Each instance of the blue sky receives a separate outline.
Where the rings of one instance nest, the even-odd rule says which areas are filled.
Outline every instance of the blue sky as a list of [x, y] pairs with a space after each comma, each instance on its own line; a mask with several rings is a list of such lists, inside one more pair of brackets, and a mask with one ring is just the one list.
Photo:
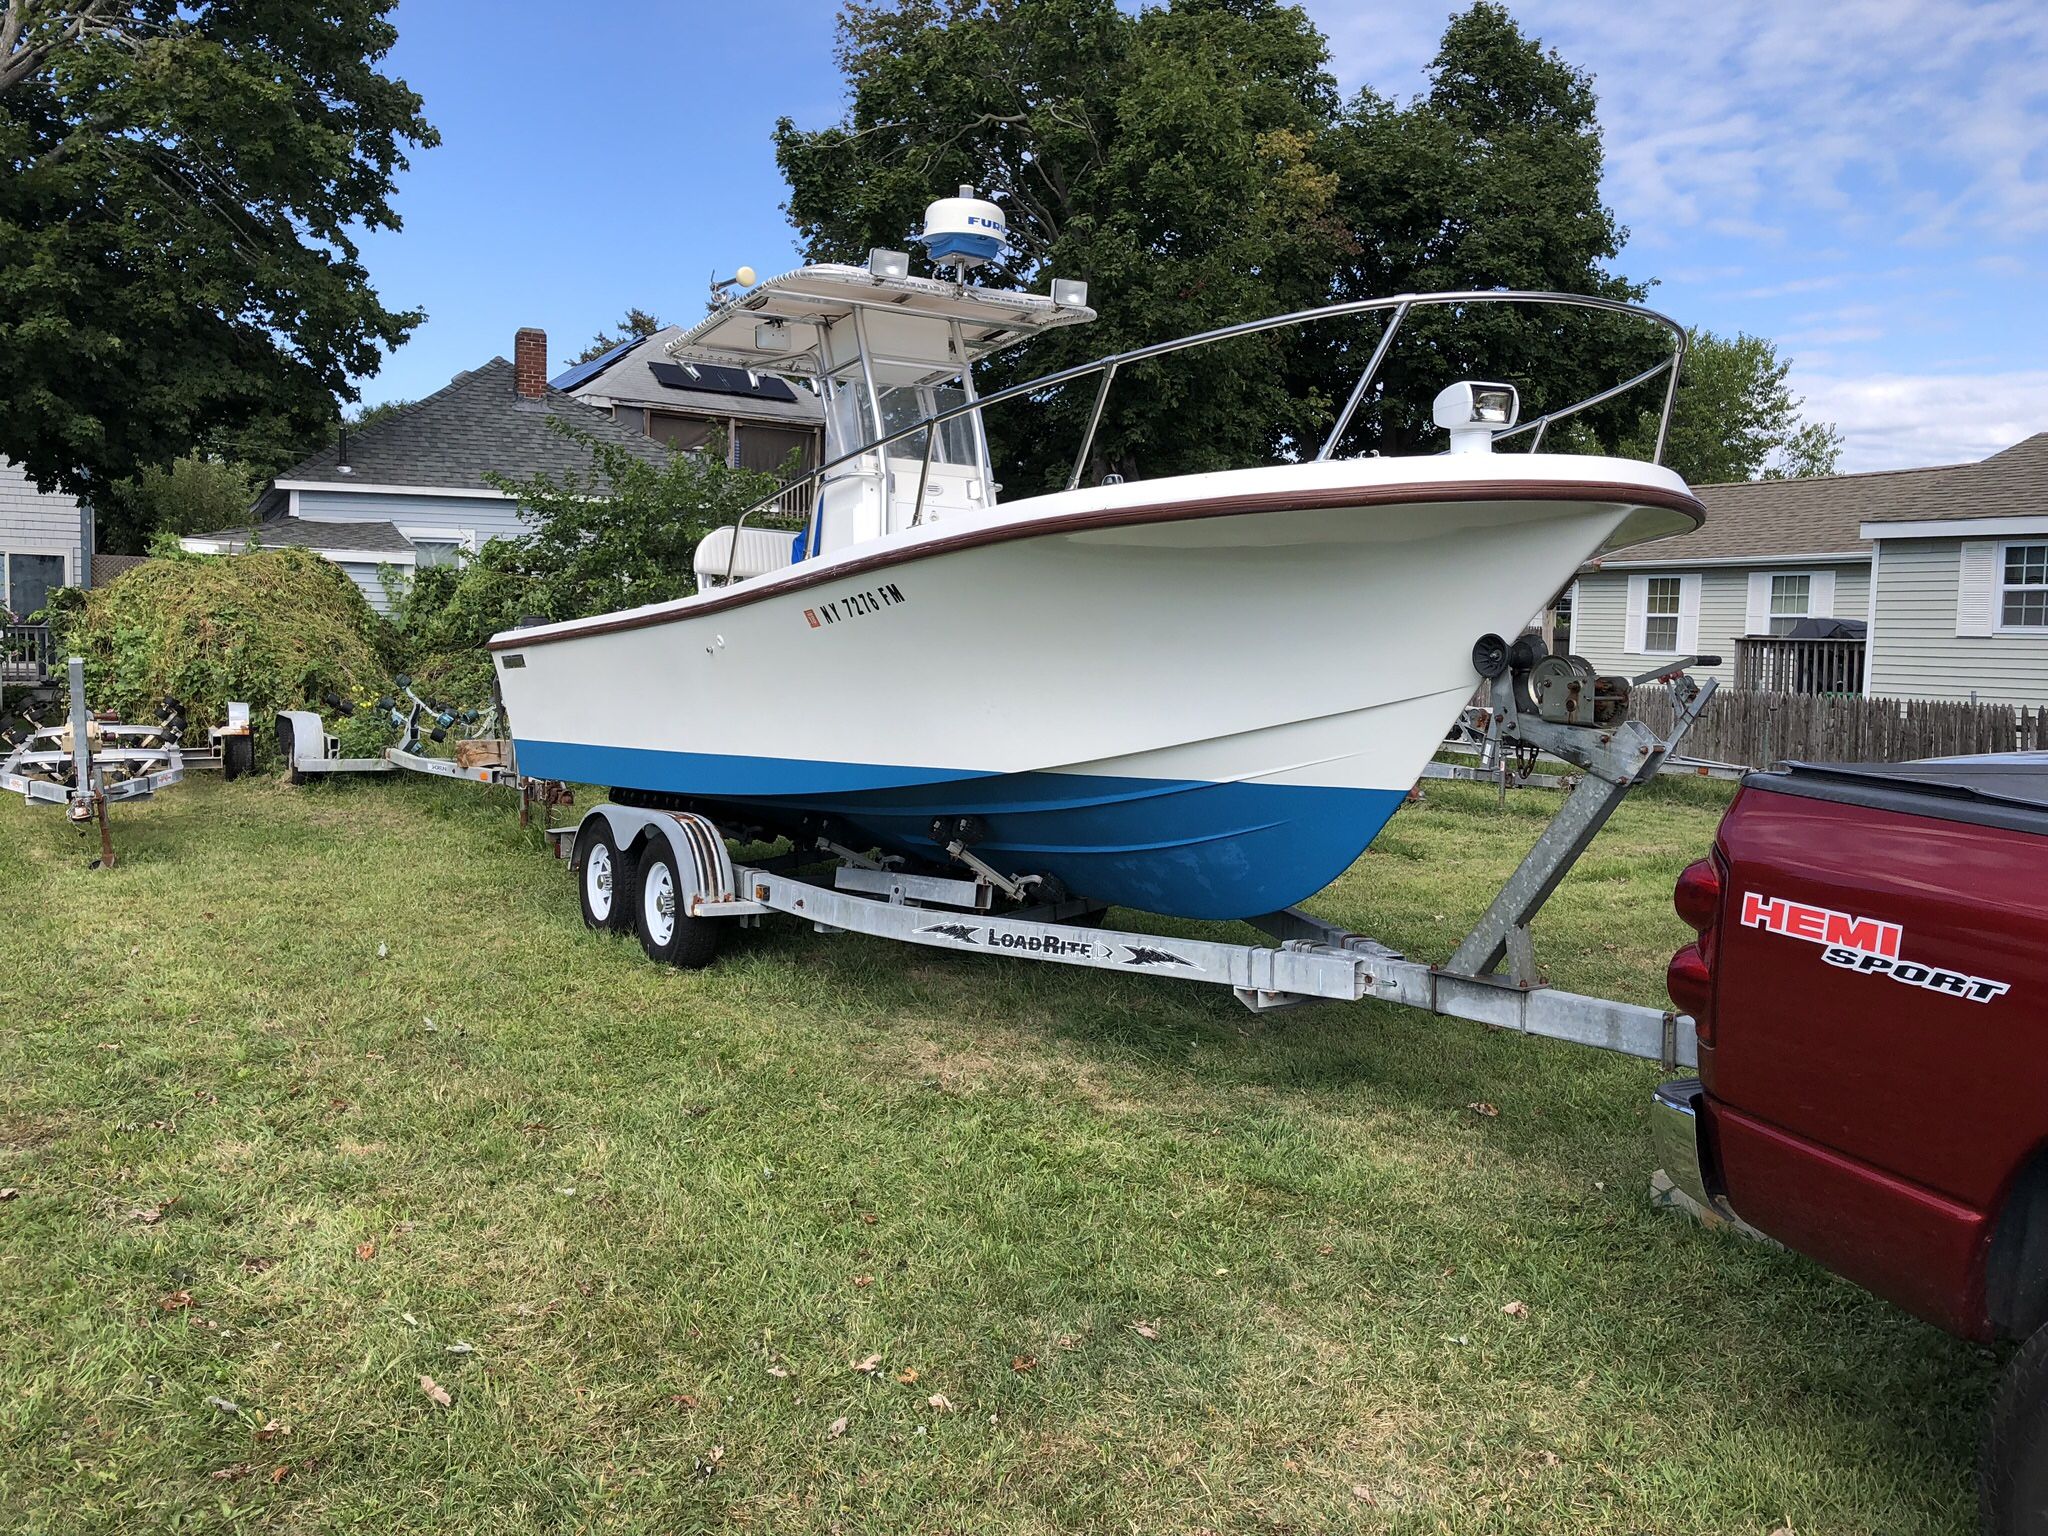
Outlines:
[[[1777, 339], [1812, 410], [1845, 429], [1844, 469], [1876, 469], [1977, 458], [2048, 423], [2048, 2], [1723, 0], [1531, 0], [1511, 5], [1523, 26], [1595, 76], [1607, 146], [1607, 199], [1632, 234], [1619, 269], [1659, 283], [1650, 301], [1686, 323]], [[633, 303], [682, 320], [700, 313], [707, 278], [748, 262], [766, 274], [796, 263], [768, 135], [780, 114], [817, 127], [841, 111], [827, 0], [754, 0], [743, 7], [591, 0], [573, 7], [516, 0], [403, 0], [392, 67], [421, 92], [444, 144], [414, 157], [396, 201], [406, 229], [367, 241], [364, 253], [386, 302], [424, 307], [430, 320], [364, 389], [366, 400], [418, 396], [509, 347], [519, 325], [544, 326], [559, 361]], [[1339, 83], [1403, 97], [1417, 90], [1450, 5], [1308, 0], [1307, 9], [1330, 38]]]

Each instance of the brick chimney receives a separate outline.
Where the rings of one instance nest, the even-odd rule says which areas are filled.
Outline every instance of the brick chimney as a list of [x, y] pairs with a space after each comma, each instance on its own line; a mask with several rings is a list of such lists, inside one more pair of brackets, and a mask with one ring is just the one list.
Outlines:
[[547, 388], [546, 357], [546, 333], [539, 328], [523, 327], [516, 333], [514, 362], [515, 390], [522, 398], [539, 399], [544, 398]]

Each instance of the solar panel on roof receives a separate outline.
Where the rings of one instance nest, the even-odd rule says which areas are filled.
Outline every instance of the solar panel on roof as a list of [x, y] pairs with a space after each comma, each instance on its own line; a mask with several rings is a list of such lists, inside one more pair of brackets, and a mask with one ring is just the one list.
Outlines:
[[626, 338], [595, 358], [574, 366], [550, 381], [550, 387], [559, 390], [572, 390], [603, 371], [621, 356], [646, 338], [636, 336]]
[[781, 379], [765, 375], [751, 375], [743, 369], [701, 363], [688, 365], [656, 361], [647, 365], [655, 380], [666, 388], [781, 402], [794, 402], [796, 397], [789, 385]]

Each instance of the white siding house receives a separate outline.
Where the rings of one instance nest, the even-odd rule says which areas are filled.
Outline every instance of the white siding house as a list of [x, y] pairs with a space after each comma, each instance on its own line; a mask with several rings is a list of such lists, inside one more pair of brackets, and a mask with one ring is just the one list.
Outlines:
[[0, 607], [24, 620], [44, 607], [49, 592], [61, 586], [89, 584], [90, 514], [76, 498], [63, 493], [41, 493], [22, 467], [0, 458]]
[[516, 501], [491, 482], [494, 474], [517, 480], [544, 473], [562, 479], [591, 473], [590, 452], [557, 429], [560, 422], [656, 463], [669, 450], [611, 414], [550, 386], [545, 379], [545, 334], [525, 328], [515, 338], [515, 362], [497, 358], [454, 379], [447, 387], [357, 432], [343, 432], [332, 444], [276, 477], [256, 503], [254, 525], [188, 536], [181, 542], [196, 553], [235, 553], [256, 545], [306, 547], [341, 566], [380, 613], [390, 611], [392, 593], [420, 567], [456, 562], [494, 538], [514, 538], [528, 531]]

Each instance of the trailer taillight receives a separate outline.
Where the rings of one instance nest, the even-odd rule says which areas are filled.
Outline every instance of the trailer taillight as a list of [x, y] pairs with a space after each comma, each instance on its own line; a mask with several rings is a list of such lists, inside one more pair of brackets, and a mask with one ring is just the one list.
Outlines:
[[1688, 865], [1678, 878], [1674, 891], [1673, 904], [1678, 916], [1697, 932], [1704, 933], [1717, 923], [1723, 884], [1713, 858], [1705, 858]]

